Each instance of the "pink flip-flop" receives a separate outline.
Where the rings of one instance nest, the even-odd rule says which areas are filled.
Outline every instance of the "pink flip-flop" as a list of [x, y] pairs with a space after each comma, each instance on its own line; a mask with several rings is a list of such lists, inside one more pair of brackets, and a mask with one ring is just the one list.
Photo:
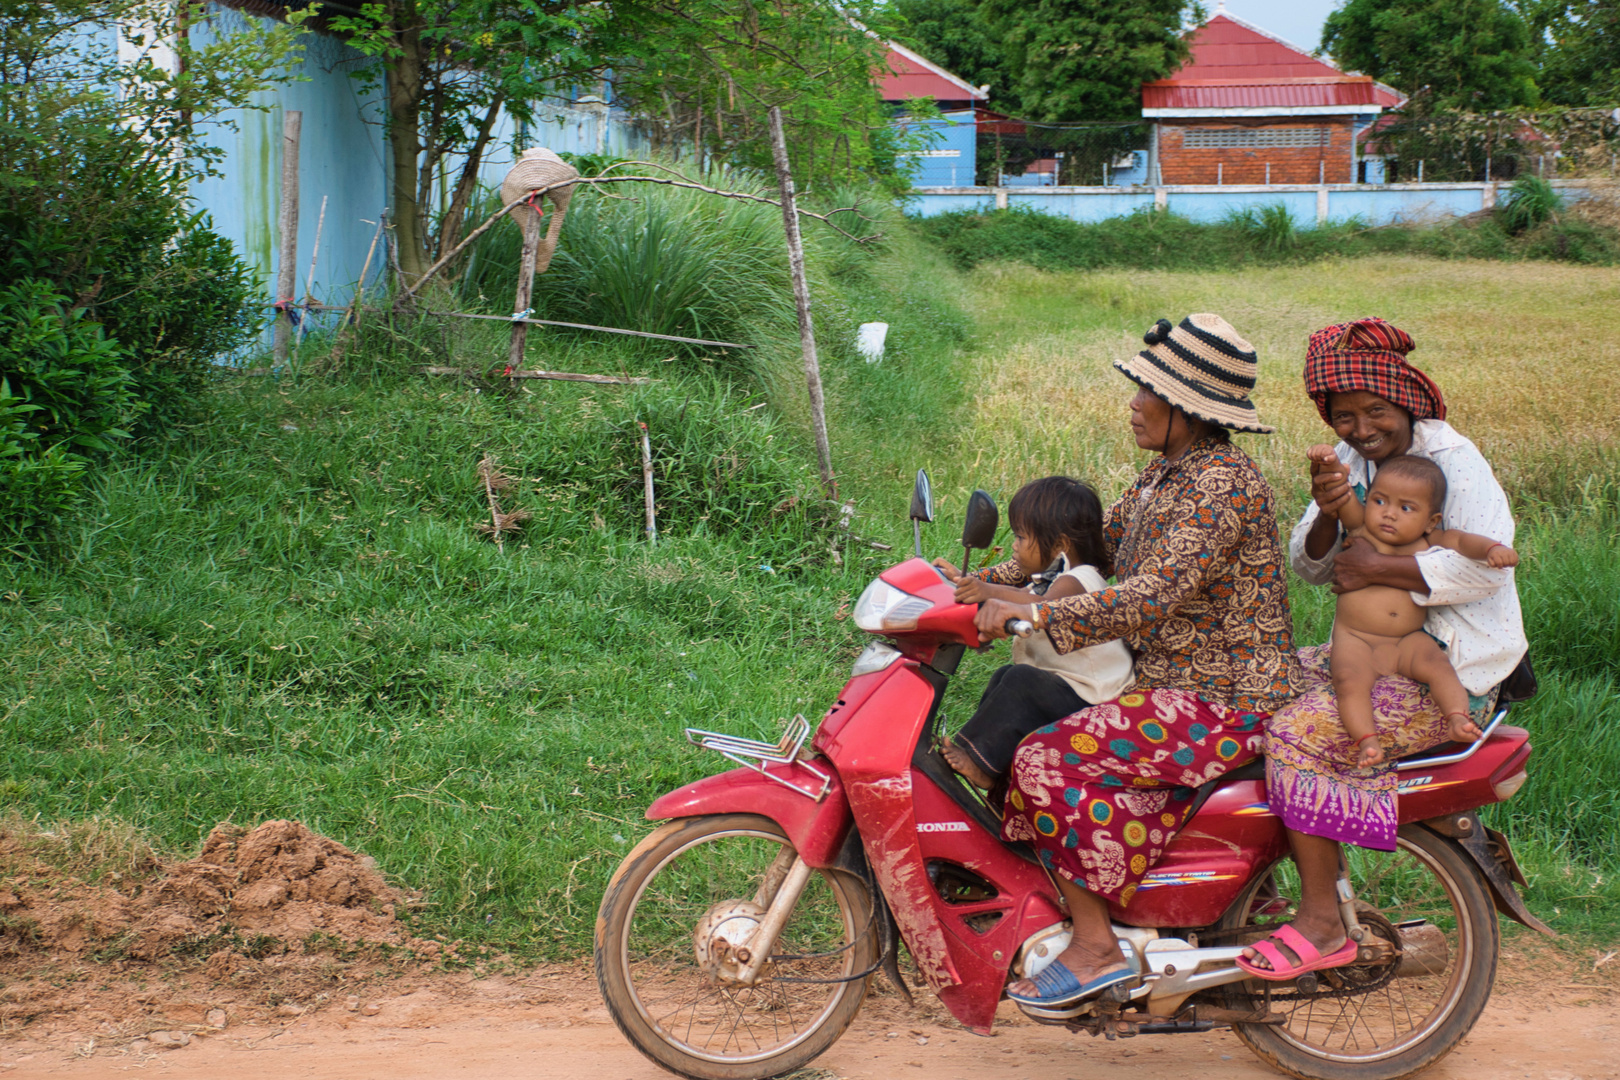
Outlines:
[[[1347, 939], [1343, 946], [1331, 953], [1324, 955], [1301, 934], [1290, 925], [1283, 925], [1266, 939], [1255, 943], [1250, 946], [1272, 966], [1268, 969], [1259, 968], [1245, 958], [1240, 957], [1235, 962], [1240, 969], [1253, 976], [1268, 981], [1292, 981], [1305, 973], [1342, 966], [1355, 960], [1358, 952], [1356, 943]], [[1291, 963], [1273, 940], [1287, 946], [1299, 958], [1298, 963]]]

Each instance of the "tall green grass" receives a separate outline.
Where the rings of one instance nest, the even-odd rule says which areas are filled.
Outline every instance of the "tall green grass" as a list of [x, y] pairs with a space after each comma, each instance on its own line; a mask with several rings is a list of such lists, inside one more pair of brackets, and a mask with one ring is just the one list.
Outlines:
[[1396, 225], [1372, 227], [1357, 219], [1310, 226], [1301, 225], [1281, 203], [1235, 211], [1218, 223], [1199, 223], [1168, 212], [1149, 209], [1088, 224], [1022, 207], [990, 211], [955, 211], [917, 220], [918, 225], [962, 270], [997, 261], [1018, 262], [1049, 271], [1113, 268], [1200, 270], [1297, 263], [1327, 258], [1384, 255], [1421, 255], [1438, 258], [1543, 259], [1597, 265], [1620, 264], [1620, 232], [1581, 219], [1551, 217], [1538, 197], [1523, 196], [1507, 201], [1502, 214], [1485, 219], [1418, 226]]

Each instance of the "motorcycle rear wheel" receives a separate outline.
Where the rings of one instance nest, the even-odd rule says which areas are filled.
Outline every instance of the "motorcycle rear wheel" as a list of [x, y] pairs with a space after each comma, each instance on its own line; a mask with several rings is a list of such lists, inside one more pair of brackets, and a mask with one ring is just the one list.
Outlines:
[[881, 944], [864, 884], [842, 872], [814, 872], [776, 942], [771, 961], [753, 986], [728, 985], [704, 967], [694, 940], [707, 915], [722, 904], [753, 898], [774, 861], [792, 846], [773, 821], [757, 815], [729, 814], [672, 821], [655, 830], [628, 855], [609, 884], [596, 922], [595, 961], [599, 986], [614, 1021], [638, 1050], [661, 1067], [694, 1080], [761, 1080], [794, 1071], [821, 1055], [843, 1034], [861, 1007], [869, 980], [860, 974], [876, 965]]
[[[1236, 1024], [1233, 1030], [1252, 1051], [1281, 1072], [1308, 1080], [1397, 1080], [1429, 1067], [1457, 1046], [1473, 1026], [1491, 995], [1501, 938], [1492, 899], [1477, 867], [1456, 844], [1419, 826], [1402, 827], [1394, 853], [1346, 848], [1357, 897], [1395, 926], [1415, 927], [1420, 919], [1444, 935], [1445, 948], [1430, 965], [1440, 969], [1397, 976], [1379, 986], [1380, 972], [1351, 965], [1336, 975], [1320, 972], [1318, 993], [1288, 999], [1296, 987], [1253, 979], [1227, 987], [1226, 1000], [1233, 1009], [1282, 1011], [1289, 1018], [1281, 1025]], [[1283, 896], [1299, 896], [1293, 863], [1285, 861], [1256, 881], [1232, 911], [1249, 913], [1252, 899], [1269, 880]], [[1373, 987], [1367, 992], [1333, 996], [1352, 980], [1360, 978]], [[1223, 920], [1222, 929], [1244, 925], [1247, 914]], [[1288, 912], [1267, 923], [1280, 924], [1293, 914]]]

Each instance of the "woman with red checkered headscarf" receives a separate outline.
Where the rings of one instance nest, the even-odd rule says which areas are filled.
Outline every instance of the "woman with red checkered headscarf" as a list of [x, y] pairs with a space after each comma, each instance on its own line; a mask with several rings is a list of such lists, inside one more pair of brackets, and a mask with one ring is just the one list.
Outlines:
[[[1405, 332], [1381, 319], [1368, 318], [1324, 328], [1310, 337], [1304, 371], [1305, 390], [1340, 440], [1332, 454], [1310, 461], [1312, 502], [1292, 533], [1289, 558], [1303, 581], [1345, 592], [1376, 585], [1407, 590], [1429, 613], [1424, 629], [1440, 643], [1469, 694], [1473, 720], [1482, 725], [1499, 687], [1528, 651], [1511, 569], [1494, 569], [1447, 549], [1433, 548], [1413, 556], [1383, 556], [1365, 538], [1345, 542], [1337, 511], [1352, 498], [1363, 500], [1382, 463], [1403, 454], [1426, 458], [1439, 466], [1447, 481], [1442, 527], [1487, 535], [1511, 546], [1515, 527], [1507, 499], [1483, 455], [1445, 421], [1446, 407], [1439, 386], [1405, 359], [1415, 344]], [[1378, 680], [1371, 695], [1385, 765], [1357, 768], [1355, 747], [1340, 722], [1330, 676], [1327, 644], [1298, 650], [1307, 691], [1268, 719], [1265, 747], [1270, 805], [1287, 827], [1301, 878], [1301, 899], [1292, 930], [1244, 964], [1262, 978], [1287, 978], [1307, 965], [1311, 949], [1324, 958], [1344, 948], [1345, 937], [1334, 893], [1340, 842], [1386, 851], [1396, 848], [1395, 760], [1446, 741], [1447, 724], [1425, 687], [1395, 676]]]

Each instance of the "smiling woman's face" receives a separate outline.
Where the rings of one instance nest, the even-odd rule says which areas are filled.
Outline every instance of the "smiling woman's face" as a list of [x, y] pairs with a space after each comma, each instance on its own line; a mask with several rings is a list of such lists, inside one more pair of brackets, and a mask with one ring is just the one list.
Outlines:
[[1377, 463], [1407, 452], [1412, 444], [1412, 416], [1405, 409], [1368, 391], [1357, 390], [1330, 394], [1328, 402], [1330, 424], [1338, 436], [1367, 461]]

